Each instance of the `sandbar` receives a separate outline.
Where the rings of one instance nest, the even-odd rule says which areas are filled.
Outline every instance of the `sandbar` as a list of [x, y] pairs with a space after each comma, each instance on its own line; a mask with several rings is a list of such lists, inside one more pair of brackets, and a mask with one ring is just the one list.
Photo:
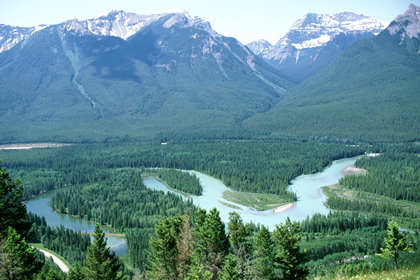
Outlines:
[[277, 207], [272, 210], [273, 212], [277, 213], [285, 211], [293, 206], [294, 206], [295, 203], [291, 203], [287, 204]]

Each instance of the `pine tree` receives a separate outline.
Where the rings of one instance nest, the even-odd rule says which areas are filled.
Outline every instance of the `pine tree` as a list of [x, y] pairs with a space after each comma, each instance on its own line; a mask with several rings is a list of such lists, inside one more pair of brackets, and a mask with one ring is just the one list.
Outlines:
[[225, 258], [225, 261], [222, 268], [221, 277], [222, 280], [234, 280], [245, 279], [239, 276], [238, 268], [237, 257], [231, 254]]
[[198, 261], [193, 259], [195, 258], [193, 256], [192, 264], [190, 270], [191, 270], [188, 274], [186, 278], [183, 280], [211, 280], [214, 278], [212, 273], [209, 270], [205, 269], [204, 265]]
[[395, 269], [399, 268], [400, 253], [406, 251], [411, 250], [407, 243], [407, 236], [401, 233], [398, 227], [398, 224], [394, 221], [389, 221], [388, 226], [388, 236], [384, 238], [386, 246], [385, 248], [380, 248], [382, 253], [375, 254], [381, 258], [390, 260], [393, 262]]
[[35, 255], [35, 249], [30, 248], [26, 241], [18, 234], [14, 228], [8, 227], [7, 239], [0, 241], [0, 273], [1, 279], [15, 280], [16, 279], [31, 279], [34, 274], [41, 269], [42, 265], [41, 263], [37, 262]]
[[204, 210], [200, 210], [195, 214], [194, 233], [194, 240], [195, 238], [193, 257], [193, 267], [199, 269], [203, 268], [205, 270], [209, 271], [212, 276], [212, 279], [219, 279], [220, 274], [225, 257], [229, 251], [229, 241], [225, 231], [225, 224], [220, 220], [219, 212], [215, 207], [208, 213]]
[[28, 240], [29, 236], [29, 231], [31, 227], [31, 223], [26, 220], [26, 206], [21, 202], [22, 196], [23, 187], [20, 183], [20, 180], [13, 181], [9, 176], [9, 175], [5, 168], [0, 168], [0, 238], [5, 238], [8, 231], [8, 227], [11, 227], [15, 229], [18, 235]]
[[188, 216], [182, 216], [178, 215], [174, 217], [168, 217], [155, 226], [155, 234], [151, 237], [149, 242], [150, 246], [150, 255], [149, 268], [147, 273], [148, 279], [179, 279], [180, 275], [184, 276], [187, 274], [185, 265], [188, 265], [188, 261], [190, 247], [189, 242], [189, 229], [186, 224], [189, 220]]
[[109, 248], [106, 242], [105, 235], [98, 224], [96, 224], [94, 234], [94, 242], [88, 248], [85, 264], [84, 262], [84, 270], [85, 278], [89, 280], [113, 280], [121, 278], [118, 272], [121, 266], [118, 259], [114, 252], [111, 253]]
[[240, 279], [249, 279], [251, 275], [249, 274], [251, 259], [251, 246], [248, 240], [250, 235], [250, 231], [244, 224], [239, 214], [235, 212], [229, 213], [228, 232], [229, 240], [234, 259], [235, 259], [237, 274]]
[[179, 229], [178, 237], [176, 241], [176, 246], [177, 252], [176, 261], [177, 265], [176, 266], [177, 274], [179, 279], [184, 279], [190, 271], [191, 258], [192, 252], [192, 235], [190, 223], [190, 219], [188, 215], [186, 215], [181, 218], [183, 218], [182, 223]]
[[75, 266], [70, 269], [67, 276], [67, 280], [83, 280], [85, 279], [84, 275], [83, 268], [78, 262]]
[[274, 252], [273, 254], [274, 247], [274, 243], [272, 239], [271, 234], [267, 228], [263, 225], [260, 230], [257, 234], [254, 242], [253, 259], [253, 275], [255, 280], [268, 280], [273, 278], [274, 264]]
[[250, 235], [250, 231], [244, 224], [239, 214], [235, 212], [230, 212], [229, 214], [228, 231], [229, 240], [231, 247], [234, 252], [239, 250], [239, 247], [246, 247], [245, 249], [248, 253], [250, 250], [250, 246], [247, 239], [248, 239]]
[[307, 257], [306, 252], [301, 252], [300, 249], [301, 236], [299, 235], [300, 231], [299, 225], [295, 222], [292, 223], [288, 216], [284, 224], [276, 225], [276, 228], [273, 234], [278, 246], [278, 251], [275, 256], [275, 260], [274, 265], [280, 268], [282, 272], [282, 275], [280, 279], [286, 279], [290, 280], [295, 279], [305, 279], [308, 274], [308, 270], [305, 264]]

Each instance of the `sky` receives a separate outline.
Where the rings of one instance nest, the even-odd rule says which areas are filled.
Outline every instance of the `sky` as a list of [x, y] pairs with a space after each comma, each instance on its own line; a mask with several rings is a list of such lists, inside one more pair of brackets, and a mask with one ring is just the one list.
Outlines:
[[55, 24], [76, 18], [80, 20], [99, 17], [113, 10], [118, 10], [145, 15], [176, 8], [188, 11], [190, 15], [209, 21], [214, 30], [223, 35], [236, 38], [244, 44], [261, 39], [265, 39], [273, 45], [288, 32], [293, 23], [307, 13], [332, 14], [347, 11], [365, 14], [383, 22], [389, 23], [398, 15], [404, 13], [411, 3], [420, 6], [420, 0], [217, 0], [213, 1], [197, 0], [175, 0], [171, 1], [165, 0], [0, 0], [0, 24], [24, 27], [30, 27], [42, 24]]

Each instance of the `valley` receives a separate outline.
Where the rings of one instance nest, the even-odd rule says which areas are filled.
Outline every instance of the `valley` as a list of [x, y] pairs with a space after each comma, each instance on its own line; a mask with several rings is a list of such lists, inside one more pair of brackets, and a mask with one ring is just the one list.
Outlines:
[[[411, 4], [405, 12], [386, 24], [364, 15], [348, 12], [331, 15], [308, 13], [295, 22], [287, 34], [274, 46], [264, 41], [244, 45], [236, 39], [217, 33], [208, 22], [182, 11], [145, 15], [116, 11], [91, 19], [73, 20], [37, 28], [16, 28], [0, 25], [0, 211], [0, 251], [4, 256], [26, 254], [33, 262], [19, 267], [38, 279], [85, 279], [105, 264], [111, 279], [289, 279], [290, 256], [299, 279], [343, 279], [400, 274], [417, 279], [420, 260], [420, 117], [419, 113], [420, 55], [420, 7]], [[28, 242], [60, 254], [70, 264], [67, 275], [29, 250], [15, 251], [28, 246]], [[104, 260], [94, 263], [92, 250], [102, 250]], [[401, 241], [395, 256], [390, 239]], [[0, 266], [0, 276], [5, 275], [4, 266]]]

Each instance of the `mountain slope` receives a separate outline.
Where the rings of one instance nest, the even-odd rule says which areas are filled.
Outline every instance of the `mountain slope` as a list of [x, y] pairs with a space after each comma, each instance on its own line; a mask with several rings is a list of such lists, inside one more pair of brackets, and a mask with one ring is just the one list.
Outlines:
[[372, 37], [382, 31], [385, 27], [382, 23], [365, 15], [348, 12], [343, 12], [338, 14], [328, 15], [309, 13], [302, 18], [295, 22], [286, 35], [283, 37], [273, 46], [266, 45], [265, 48], [261, 48], [261, 44], [254, 42], [247, 45], [252, 50], [272, 66], [298, 80], [302, 81], [326, 68], [337, 58], [339, 54], [354, 42], [361, 39]]
[[[0, 98], [5, 101], [0, 104], [0, 121], [10, 125], [0, 128], [3, 142], [36, 140], [77, 141], [127, 135], [132, 136], [151, 135], [163, 131], [173, 131], [227, 128], [257, 113], [269, 110], [294, 83], [270, 67], [235, 39], [222, 36], [213, 30], [208, 22], [192, 17], [185, 13], [165, 14], [149, 16], [135, 16], [121, 12], [114, 12], [102, 18], [84, 21], [75, 20], [47, 27], [33, 34], [11, 49], [0, 54]], [[136, 27], [127, 27], [127, 22], [133, 23], [133, 18], [138, 20]]]
[[326, 70], [303, 83], [290, 91], [284, 101], [267, 113], [259, 115], [245, 122], [246, 126], [267, 131], [319, 136], [325, 136], [360, 140], [395, 141], [411, 141], [418, 140], [420, 135], [420, 118], [418, 109], [420, 105], [419, 93], [420, 73], [419, 36], [420, 32], [419, 23], [420, 8], [415, 6], [411, 5], [405, 14], [397, 17], [388, 28], [374, 38], [357, 41], [339, 56], [335, 63]]

